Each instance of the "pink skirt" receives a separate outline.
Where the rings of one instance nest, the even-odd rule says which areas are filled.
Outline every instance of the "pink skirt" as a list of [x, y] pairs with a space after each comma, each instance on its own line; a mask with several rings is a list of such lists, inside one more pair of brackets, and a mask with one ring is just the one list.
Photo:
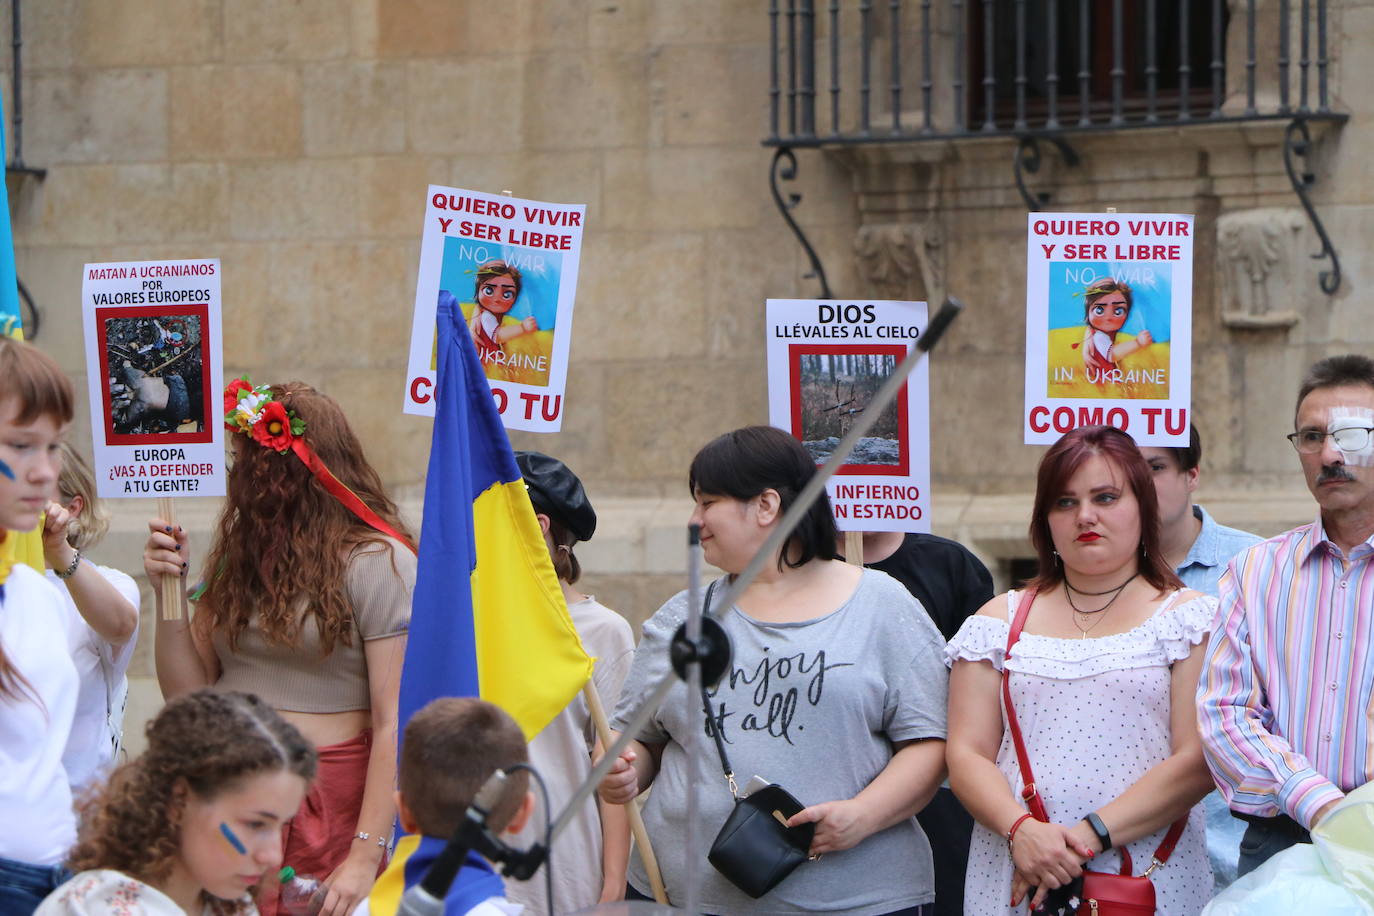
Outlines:
[[[351, 849], [357, 828], [372, 745], [372, 730], [366, 729], [353, 739], [317, 749], [318, 761], [317, 774], [297, 812], [283, 827], [283, 865], [292, 867], [298, 875], [312, 877], [322, 882], [344, 861]], [[261, 916], [277, 916], [279, 899], [274, 874], [266, 884], [271, 890], [257, 901]], [[386, 866], [385, 855], [378, 872]]]

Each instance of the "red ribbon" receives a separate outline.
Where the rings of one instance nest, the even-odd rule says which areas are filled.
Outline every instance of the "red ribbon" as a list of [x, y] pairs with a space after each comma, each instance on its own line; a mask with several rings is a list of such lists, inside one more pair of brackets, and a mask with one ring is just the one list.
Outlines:
[[412, 552], [419, 553], [406, 537], [399, 533], [382, 519], [370, 508], [349, 488], [335, 477], [302, 437], [293, 437], [292, 450], [330, 494], [362, 521], [374, 529], [406, 545]]

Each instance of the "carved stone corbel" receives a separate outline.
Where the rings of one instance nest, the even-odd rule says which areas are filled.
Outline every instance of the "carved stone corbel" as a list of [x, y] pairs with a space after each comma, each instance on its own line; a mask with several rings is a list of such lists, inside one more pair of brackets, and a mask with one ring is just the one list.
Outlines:
[[900, 300], [923, 300], [934, 303], [942, 302], [944, 291], [944, 264], [942, 239], [939, 230], [933, 226], [913, 223], [885, 223], [866, 225], [860, 228], [855, 238], [855, 251], [862, 274], [878, 298]]
[[1242, 329], [1286, 329], [1296, 324], [1301, 316], [1291, 305], [1305, 298], [1296, 281], [1301, 277], [1307, 249], [1299, 240], [1306, 223], [1300, 210], [1270, 207], [1230, 212], [1218, 217], [1216, 226], [1219, 298], [1223, 323], [1228, 327]]

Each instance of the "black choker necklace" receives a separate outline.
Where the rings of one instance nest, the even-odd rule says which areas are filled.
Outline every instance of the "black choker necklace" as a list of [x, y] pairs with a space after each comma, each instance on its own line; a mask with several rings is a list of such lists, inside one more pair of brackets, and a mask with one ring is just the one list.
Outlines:
[[1098, 592], [1088, 592], [1073, 586], [1068, 580], [1066, 574], [1064, 580], [1067, 587], [1072, 590], [1083, 596], [1098, 597], [1120, 591], [1135, 578], [1139, 575], [1138, 571], [1127, 579], [1122, 585]]
[[[1077, 613], [1086, 616], [1097, 614], [1107, 610], [1134, 579], [1138, 577], [1140, 572], [1136, 572], [1120, 585], [1102, 592], [1087, 592], [1074, 588], [1065, 576], [1064, 582], [1066, 587], [1066, 598], [1071, 608]], [[1100, 596], [1112, 593], [1111, 599], [1100, 608], [1085, 611], [1077, 607], [1072, 596], [1075, 591], [1086, 596]]]

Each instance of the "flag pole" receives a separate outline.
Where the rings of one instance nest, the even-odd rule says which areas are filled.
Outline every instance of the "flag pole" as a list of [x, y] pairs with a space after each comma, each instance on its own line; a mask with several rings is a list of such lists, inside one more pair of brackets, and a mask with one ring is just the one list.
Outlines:
[[[654, 898], [660, 904], [668, 904], [666, 892], [656, 857], [636, 802], [632, 799], [624, 805], [636, 847], [647, 872]], [[606, 713], [594, 681], [588, 680], [582, 689], [597, 735], [604, 749], [611, 747], [614, 741]]]

